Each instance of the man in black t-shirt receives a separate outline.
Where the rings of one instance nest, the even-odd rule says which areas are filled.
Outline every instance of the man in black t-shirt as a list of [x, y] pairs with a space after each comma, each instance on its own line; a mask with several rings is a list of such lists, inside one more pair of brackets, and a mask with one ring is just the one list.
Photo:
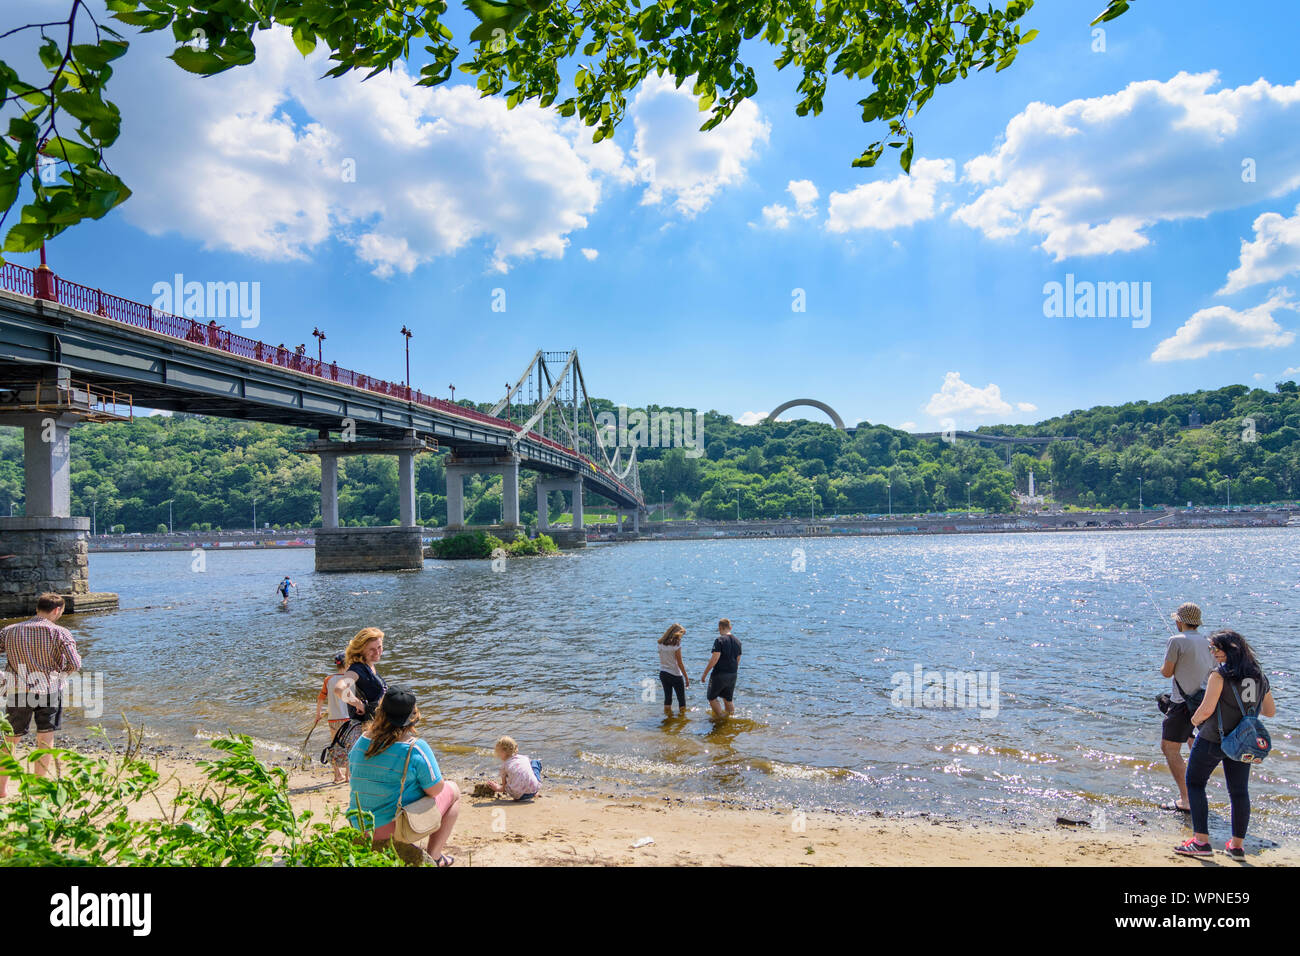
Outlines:
[[741, 643], [732, 633], [731, 621], [722, 618], [718, 623], [719, 637], [714, 643], [710, 660], [701, 679], [707, 682], [707, 699], [715, 715], [724, 716], [723, 702], [725, 701], [725, 714], [729, 716], [734, 714], [733, 696], [738, 672], [738, 665], [742, 650]]

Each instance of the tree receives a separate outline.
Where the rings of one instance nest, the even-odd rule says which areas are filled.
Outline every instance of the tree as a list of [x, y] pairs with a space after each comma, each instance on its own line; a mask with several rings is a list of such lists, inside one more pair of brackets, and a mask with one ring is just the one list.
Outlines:
[[[322, 43], [330, 52], [329, 78], [360, 70], [372, 77], [411, 55], [413, 43], [427, 56], [416, 81], [425, 87], [446, 83], [456, 68], [476, 78], [481, 95], [503, 95], [509, 108], [531, 100], [593, 128], [593, 142], [608, 138], [625, 116], [628, 96], [653, 74], [690, 87], [706, 117], [701, 129], [712, 129], [759, 91], [755, 72], [740, 55], [767, 46], [775, 55], [775, 66], [799, 73], [797, 115], [820, 114], [831, 77], [866, 81], [870, 91], [858, 101], [863, 122], [885, 127], [852, 165], [869, 168], [892, 146], [904, 171], [910, 170], [915, 144], [907, 123], [942, 86], [986, 68], [1006, 69], [1037, 31], [1021, 33], [1019, 24], [1034, 0], [1013, 0], [982, 10], [964, 0], [859, 0], [853, 3], [806, 0], [676, 0], [644, 5], [640, 0], [596, 0], [575, 4], [543, 0], [463, 0], [478, 22], [463, 51], [444, 19], [444, 0], [105, 0], [113, 19], [146, 32], [170, 30], [178, 45], [169, 58], [187, 72], [210, 76], [255, 61], [257, 34], [277, 26], [288, 29], [304, 57]], [[131, 195], [128, 186], [111, 171], [104, 157], [121, 132], [120, 110], [107, 97], [114, 64], [130, 46], [120, 32], [96, 20], [85, 0], [67, 0], [66, 19], [17, 26], [0, 37], [25, 34], [37, 39], [43, 75], [20, 76], [16, 68], [0, 60], [0, 105], [20, 107], [0, 144], [0, 226], [7, 220], [26, 179], [32, 196], [5, 237], [4, 251], [25, 252], [86, 218], [100, 218]], [[1111, 0], [1094, 23], [1115, 18], [1127, 10], [1128, 0]]]

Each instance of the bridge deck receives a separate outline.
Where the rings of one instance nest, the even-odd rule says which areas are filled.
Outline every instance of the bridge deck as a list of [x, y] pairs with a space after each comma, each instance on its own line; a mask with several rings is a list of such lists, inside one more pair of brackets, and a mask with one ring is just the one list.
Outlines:
[[9, 262], [0, 267], [0, 386], [33, 379], [38, 368], [56, 365], [70, 368], [77, 379], [130, 394], [139, 406], [337, 431], [351, 418], [359, 435], [394, 440], [412, 431], [468, 456], [504, 455], [514, 446], [526, 467], [550, 473], [581, 473], [591, 490], [625, 507], [643, 507], [643, 501], [620, 479], [582, 454], [534, 431], [524, 434], [518, 424], [406, 387], [311, 358], [303, 353], [247, 338], [211, 322], [203, 323], [53, 277], [52, 296], [38, 298], [35, 271]]

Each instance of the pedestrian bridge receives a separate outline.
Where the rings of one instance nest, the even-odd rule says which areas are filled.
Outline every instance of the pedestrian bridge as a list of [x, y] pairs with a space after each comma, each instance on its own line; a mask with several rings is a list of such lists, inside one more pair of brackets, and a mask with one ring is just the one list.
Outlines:
[[[519, 526], [518, 471], [524, 467], [547, 476], [538, 483], [539, 513], [545, 528], [546, 495], [558, 489], [572, 495], [575, 528], [581, 528], [583, 491], [608, 499], [637, 526], [645, 508], [634, 449], [609, 448], [592, 409], [577, 353], [537, 352], [506, 396], [489, 413], [306, 355], [303, 345], [293, 349], [249, 339], [216, 323], [165, 313], [147, 305], [64, 280], [45, 268], [31, 269], [11, 263], [0, 266], [0, 423], [25, 427], [26, 518], [85, 522], [70, 515], [68, 433], [80, 420], [130, 415], [136, 406], [310, 428], [318, 437], [301, 451], [322, 457], [322, 534], [318, 543], [318, 568], [331, 531], [338, 528], [336, 476], [339, 454], [395, 454], [399, 459], [400, 529], [415, 529], [414, 456], [436, 448], [448, 450], [448, 528], [463, 527], [463, 478], [476, 472], [503, 475], [503, 526]], [[378, 540], [396, 529], [374, 529], [376, 553], [393, 543]], [[420, 567], [408, 542], [398, 564]]]

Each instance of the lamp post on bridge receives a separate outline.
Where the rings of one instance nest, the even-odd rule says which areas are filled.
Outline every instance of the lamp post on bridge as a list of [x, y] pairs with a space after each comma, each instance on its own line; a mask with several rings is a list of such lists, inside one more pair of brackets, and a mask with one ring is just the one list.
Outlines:
[[451, 401], [454, 405], [455, 401], [455, 388], [454, 384], [449, 384], [449, 386], [451, 397]]
[[409, 399], [410, 379], [409, 354], [409, 341], [413, 334], [404, 324], [400, 332], [405, 338], [406, 379], [406, 386]]
[[1139, 476], [1137, 479], [1139, 487], [1139, 511], [1141, 512], [1143, 509], [1143, 499], [1142, 490], [1143, 478]]
[[322, 343], [326, 336], [324, 332], [315, 327], [313, 329], [312, 335], [318, 339], [318, 364], [323, 365]]
[[889, 516], [892, 520], [892, 482], [887, 481], [888, 511]]

